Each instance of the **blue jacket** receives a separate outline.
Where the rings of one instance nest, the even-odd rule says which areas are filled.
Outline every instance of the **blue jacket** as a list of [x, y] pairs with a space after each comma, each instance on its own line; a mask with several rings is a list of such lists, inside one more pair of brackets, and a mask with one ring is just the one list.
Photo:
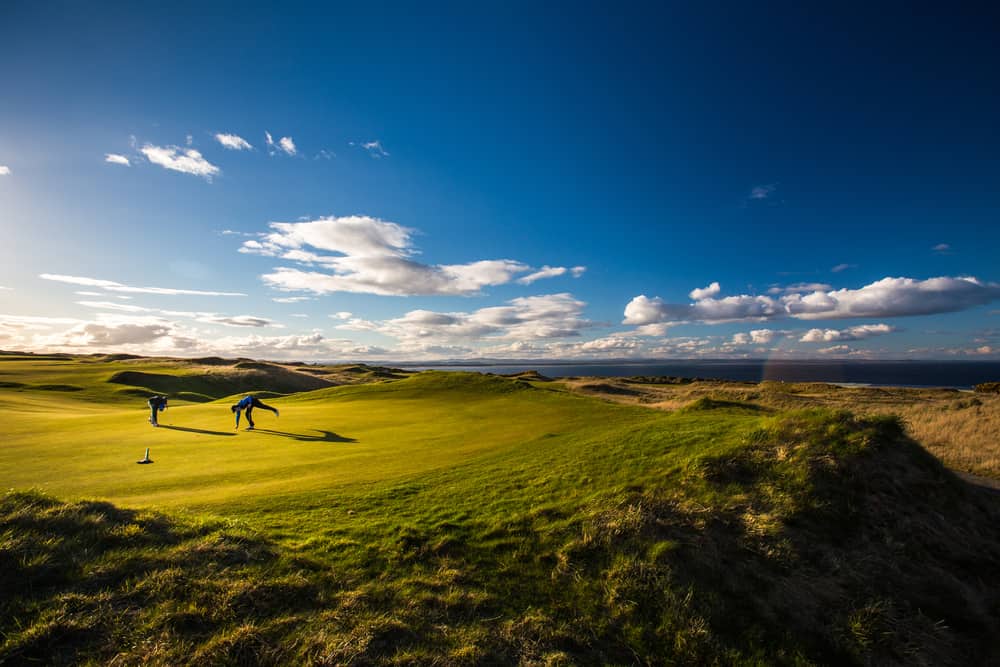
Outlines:
[[243, 410], [252, 406], [253, 402], [253, 398], [251, 395], [247, 395], [235, 405], [235, 417], [236, 427], [239, 428], [240, 417]]

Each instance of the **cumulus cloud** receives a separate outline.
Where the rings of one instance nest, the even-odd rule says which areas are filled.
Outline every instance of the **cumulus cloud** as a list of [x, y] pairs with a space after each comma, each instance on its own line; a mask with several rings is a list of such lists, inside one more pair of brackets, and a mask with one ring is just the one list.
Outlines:
[[292, 138], [290, 137], [283, 137], [278, 141], [278, 145], [287, 155], [295, 155], [297, 151], [296, 147]]
[[477, 293], [484, 287], [509, 283], [519, 274], [530, 271], [532, 267], [512, 259], [481, 260], [462, 264], [427, 265], [413, 259], [417, 252], [412, 241], [413, 230], [395, 223], [365, 216], [324, 217], [304, 222], [275, 222], [270, 224], [271, 231], [241, 244], [240, 252], [280, 258], [314, 269], [279, 267], [261, 277], [268, 285], [284, 291], [308, 291], [317, 294], [348, 292], [388, 295], [464, 295]]
[[626, 305], [624, 324], [643, 325], [660, 322], [681, 321], [720, 322], [739, 320], [763, 320], [787, 317], [808, 320], [872, 317], [897, 317], [955, 312], [987, 304], [1000, 299], [1000, 284], [983, 282], [973, 277], [938, 277], [925, 280], [888, 277], [856, 289], [846, 289], [787, 293], [780, 297], [745, 295], [703, 298], [691, 303], [670, 304], [658, 297], [637, 296]]
[[220, 169], [206, 160], [198, 150], [191, 148], [183, 148], [176, 146], [167, 146], [163, 147], [147, 144], [142, 147], [141, 151], [150, 162], [174, 171], [203, 177], [209, 181], [220, 173]]
[[760, 345], [766, 345], [771, 343], [780, 335], [780, 332], [768, 329], [760, 329], [758, 330], [753, 330], [747, 333], [738, 333], [733, 335], [732, 343], [739, 345], [747, 345], [751, 344]]
[[270, 133], [265, 130], [265, 140], [269, 154], [274, 155], [279, 151], [291, 156], [293, 156], [297, 153], [297, 149], [292, 137], [288, 136], [282, 137], [275, 141]]
[[705, 299], [713, 297], [720, 293], [721, 287], [718, 282], [712, 282], [709, 286], [702, 288], [696, 288], [689, 293], [689, 297], [692, 299], [697, 300]]
[[1000, 284], [983, 282], [973, 277], [936, 277], [921, 281], [909, 278], [894, 278], [888, 277], [855, 290], [843, 289], [826, 292], [815, 292], [811, 295], [786, 295], [782, 299], [788, 314], [801, 319], [826, 319], [860, 317], [895, 317], [955, 312], [990, 303], [1000, 299]]
[[399, 340], [402, 350], [425, 350], [430, 346], [453, 346], [464, 343], [476, 343], [482, 341], [524, 341], [578, 337], [582, 329], [593, 325], [581, 315], [586, 304], [565, 293], [514, 298], [502, 306], [485, 307], [471, 312], [440, 312], [421, 309], [410, 311], [401, 317], [378, 322], [354, 318], [336, 327], [341, 330], [366, 331], [374, 332]]
[[842, 329], [826, 329], [812, 328], [801, 337], [801, 342], [830, 342], [855, 341], [895, 332], [896, 328], [887, 324], [868, 324]]
[[114, 292], [155, 294], [164, 295], [227, 296], [248, 296], [243, 293], [233, 292], [211, 291], [156, 287], [136, 287], [123, 284], [114, 281], [84, 277], [45, 273], [40, 274], [40, 278], [47, 280], [97, 288]]
[[10, 168], [8, 166], [4, 165], [0, 165], [0, 176], [10, 175], [12, 172]]
[[66, 333], [66, 345], [87, 347], [92, 346], [117, 346], [129, 344], [140, 344], [147, 343], [170, 334], [172, 329], [165, 323], [149, 323], [143, 324], [125, 323], [113, 324], [87, 323], [73, 328]]
[[352, 318], [353, 314], [348, 311], [340, 311], [329, 316], [336, 319], [344, 320], [348, 320]]
[[212, 355], [225, 356], [253, 356], [259, 358], [281, 360], [299, 360], [366, 359], [384, 356], [386, 351], [375, 346], [360, 344], [350, 340], [328, 339], [319, 332], [278, 336], [263, 336], [255, 334], [243, 336], [224, 336], [208, 335], [202, 330], [181, 325], [171, 320], [155, 316], [99, 313], [93, 320], [0, 315], [0, 336], [18, 349], [29, 351], [96, 352], [125, 352], [138, 354], [192, 357]]
[[107, 153], [105, 156], [105, 162], [126, 166], [130, 166], [130, 161], [128, 157], [124, 155], [111, 153]]
[[214, 137], [219, 144], [230, 150], [252, 150], [253, 146], [245, 139], [238, 135], [234, 134], [220, 133], [216, 133]]
[[950, 254], [952, 249], [950, 244], [944, 243], [940, 243], [932, 247], [932, 251], [938, 254]]

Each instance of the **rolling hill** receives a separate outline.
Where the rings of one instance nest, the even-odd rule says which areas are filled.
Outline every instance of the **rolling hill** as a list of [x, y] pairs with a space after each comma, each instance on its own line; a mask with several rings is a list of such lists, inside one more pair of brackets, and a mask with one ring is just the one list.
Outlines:
[[[908, 436], [899, 420], [890, 416], [859, 417], [837, 409], [784, 410], [749, 401], [698, 399], [675, 411], [654, 410], [574, 393], [563, 382], [431, 371], [408, 376], [384, 369], [156, 360], [75, 358], [30, 359], [10, 356], [0, 361], [0, 410], [4, 417], [0, 472], [6, 491], [0, 510], [0, 663], [311, 664], [965, 664], [1000, 660], [994, 638], [1000, 628], [1000, 595], [988, 582], [1000, 579], [1000, 511], [997, 496], [959, 480]], [[213, 370], [239, 384], [251, 370], [268, 374], [239, 387], [273, 379], [280, 418], [261, 414], [256, 432], [234, 431], [226, 384], [206, 380]], [[121, 392], [121, 386], [152, 389], [150, 377], [172, 392], [200, 395], [169, 407], [158, 430], [147, 425], [143, 399]], [[325, 384], [293, 389], [301, 374]], [[147, 446], [155, 464], [135, 466]], [[344, 376], [370, 381], [342, 385]]]

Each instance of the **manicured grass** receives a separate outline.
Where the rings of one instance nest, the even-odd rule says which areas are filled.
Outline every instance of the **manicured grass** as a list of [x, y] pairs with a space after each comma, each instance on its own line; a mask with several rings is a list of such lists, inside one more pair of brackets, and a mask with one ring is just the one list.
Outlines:
[[[269, 399], [282, 416], [257, 410], [257, 432], [235, 431], [228, 400], [176, 404], [161, 415], [161, 429], [149, 427], [143, 401], [108, 392], [108, 371], [82, 361], [80, 374], [19, 361], [2, 361], [23, 366], [1, 379], [22, 385], [0, 389], [0, 408], [5, 420], [0, 467], [4, 487], [46, 493], [12, 491], [0, 503], [0, 583], [12, 593], [0, 603], [0, 660], [192, 664], [497, 664], [690, 664], [955, 663], [996, 655], [991, 636], [998, 628], [998, 594], [976, 583], [1000, 577], [1000, 533], [995, 501], [958, 481], [906, 437], [892, 418], [860, 420], [843, 411], [767, 412], [738, 401], [702, 400], [672, 414], [568, 393], [558, 385], [462, 373], [428, 372], [386, 383], [334, 387]], [[181, 365], [128, 361], [130, 369], [183, 376]], [[76, 384], [80, 390], [38, 389], [37, 384]], [[135, 465], [148, 446], [155, 464]]]

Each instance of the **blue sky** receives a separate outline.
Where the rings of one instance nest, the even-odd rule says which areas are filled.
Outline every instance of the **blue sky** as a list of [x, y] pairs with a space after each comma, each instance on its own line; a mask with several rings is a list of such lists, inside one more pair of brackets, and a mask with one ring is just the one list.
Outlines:
[[1000, 358], [999, 91], [995, 79], [997, 15], [893, 5], [812, 9], [793, 4], [712, 6], [538, 7], [533, 4], [311, 6], [172, 3], [155, 9], [119, 4], [12, 2], [0, 11], [0, 338], [0, 349], [242, 356], [302, 360], [466, 358], [770, 357]]

